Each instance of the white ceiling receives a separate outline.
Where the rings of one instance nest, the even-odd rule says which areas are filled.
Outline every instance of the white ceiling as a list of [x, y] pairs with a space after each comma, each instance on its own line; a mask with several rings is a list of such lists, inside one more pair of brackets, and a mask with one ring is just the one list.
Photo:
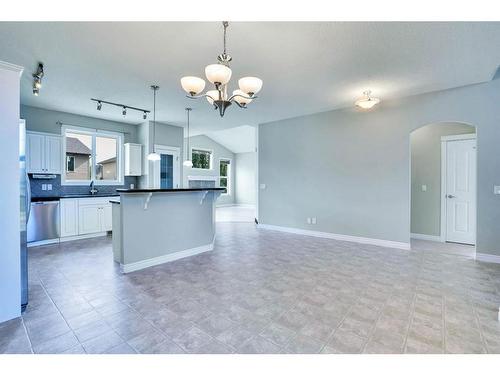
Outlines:
[[252, 126], [245, 125], [207, 133], [205, 134], [218, 143], [222, 145], [234, 153], [255, 152], [256, 144], [256, 129]]
[[[0, 59], [23, 66], [27, 69], [22, 81], [22, 104], [116, 120], [141, 123], [141, 114], [129, 115], [124, 119], [119, 108], [104, 107], [99, 113], [89, 98], [93, 97], [152, 109], [152, 95], [149, 84], [159, 84], [157, 120], [180, 125], [185, 123], [185, 106], [192, 106], [192, 135], [245, 125], [251, 125], [321, 111], [349, 106], [368, 87], [382, 100], [487, 81], [492, 78], [500, 62], [500, 23], [461, 23], [285, 22], [230, 23], [228, 34], [228, 51], [233, 57], [231, 90], [235, 88], [238, 78], [244, 75], [256, 75], [265, 81], [259, 98], [246, 110], [231, 106], [222, 120], [205, 100], [194, 101], [186, 98], [178, 80], [185, 75], [203, 75], [205, 65], [216, 62], [216, 56], [222, 51], [222, 25], [217, 22], [97, 23], [12, 23], [2, 22], [0, 26]], [[31, 75], [39, 61], [44, 62], [46, 74], [40, 96], [35, 98], [31, 93]]]

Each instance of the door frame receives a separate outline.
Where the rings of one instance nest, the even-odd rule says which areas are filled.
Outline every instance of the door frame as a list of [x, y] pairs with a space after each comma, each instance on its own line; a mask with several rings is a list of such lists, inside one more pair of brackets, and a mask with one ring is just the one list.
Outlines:
[[[181, 169], [180, 166], [181, 154], [180, 147], [170, 146], [155, 144], [154, 147], [154, 152], [160, 154], [164, 154], [176, 156], [176, 160], [173, 160], [173, 188], [179, 188], [181, 183], [180, 173]], [[159, 188], [159, 169], [160, 165], [159, 161], [154, 163], [153, 170], [153, 186]]]
[[467, 133], [469, 134], [450, 135], [441, 137], [441, 207], [440, 230], [440, 242], [446, 242], [447, 238], [447, 232], [446, 228], [447, 224], [447, 199], [445, 198], [447, 189], [447, 146], [448, 142], [464, 140], [475, 140], [476, 154], [475, 172], [476, 177], [474, 182], [475, 186], [475, 193], [474, 197], [475, 201], [475, 209], [474, 213], [475, 217], [474, 238], [474, 246], [476, 246], [477, 240], [477, 171], [478, 173], [477, 166], [478, 162], [477, 153], [477, 133]]

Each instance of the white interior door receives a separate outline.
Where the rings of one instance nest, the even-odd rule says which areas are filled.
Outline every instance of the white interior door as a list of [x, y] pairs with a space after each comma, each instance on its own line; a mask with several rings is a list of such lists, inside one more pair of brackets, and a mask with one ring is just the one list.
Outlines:
[[179, 188], [180, 178], [180, 148], [157, 145], [155, 145], [155, 152], [160, 155], [160, 160], [154, 162], [154, 188], [171, 189]]
[[462, 140], [446, 141], [446, 188], [445, 192], [446, 212], [446, 241], [470, 244], [475, 244], [476, 232], [476, 139], [466, 139]]

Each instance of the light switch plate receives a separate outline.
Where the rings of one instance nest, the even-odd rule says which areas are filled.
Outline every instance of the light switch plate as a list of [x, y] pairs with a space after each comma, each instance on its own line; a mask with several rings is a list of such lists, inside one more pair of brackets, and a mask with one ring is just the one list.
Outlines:
[[496, 195], [500, 195], [500, 187], [499, 185], [495, 185], [497, 186], [494, 186], [494, 194]]
[[47, 184], [42, 184], [42, 191], [46, 191], [47, 189]]
[[307, 224], [311, 224], [311, 219], [309, 216], [307, 219]]
[[427, 190], [427, 185], [422, 185], [421, 188], [423, 192], [426, 192]]
[[317, 222], [316, 217], [312, 217], [311, 222], [311, 223], [315, 225]]
[[266, 189], [266, 184], [260, 184], [260, 189], [262, 190]]
[[47, 184], [47, 190], [51, 191], [52, 189], [52, 184]]

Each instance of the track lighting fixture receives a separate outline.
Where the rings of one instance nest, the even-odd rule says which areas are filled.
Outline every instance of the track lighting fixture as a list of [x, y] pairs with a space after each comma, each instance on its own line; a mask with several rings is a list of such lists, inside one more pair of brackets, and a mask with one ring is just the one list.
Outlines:
[[[127, 111], [128, 109], [140, 112], [144, 113], [143, 114], [143, 119], [146, 119], [148, 114], [150, 111], [146, 109], [135, 107], [129, 106], [124, 104], [111, 102], [99, 99], [91, 98], [91, 101], [93, 101], [97, 103], [97, 110], [102, 110], [103, 103], [104, 104], [120, 107], [122, 108], [122, 115], [126, 117]], [[38, 93], [35, 93], [35, 86], [33, 89], [33, 93], [38, 96]]]
[[42, 79], [44, 75], [44, 70], [43, 65], [42, 63], [38, 63], [37, 71], [36, 72], [32, 74], [33, 78], [33, 94], [38, 97], [42, 84]]

